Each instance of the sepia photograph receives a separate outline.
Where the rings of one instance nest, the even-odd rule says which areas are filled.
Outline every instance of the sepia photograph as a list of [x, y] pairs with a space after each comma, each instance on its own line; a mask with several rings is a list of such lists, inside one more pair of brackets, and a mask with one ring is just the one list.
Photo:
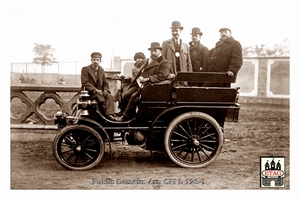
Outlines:
[[[140, 198], [144, 195], [162, 191], [171, 197], [184, 198], [195, 195], [210, 197], [229, 193], [231, 200], [246, 194], [262, 196], [266, 191], [268, 196], [286, 198], [295, 188], [296, 171], [290, 172], [298, 157], [291, 145], [297, 142], [298, 133], [292, 127], [297, 125], [291, 112], [296, 113], [292, 76], [297, 74], [292, 70], [296, 65], [292, 57], [297, 58], [291, 47], [295, 44], [292, 37], [295, 15], [293, 1], [219, 1], [175, 0], [171, 1], [115, 0], [108, 1], [96, 0], [77, 1], [35, 0], [14, 0], [6, 5], [8, 41], [5, 56], [8, 61], [6, 77], [10, 99], [10, 120], [5, 133], [9, 166], [5, 184], [12, 195], [17, 196], [25, 191], [39, 192], [43, 191], [50, 195], [68, 195], [70, 191], [76, 191], [76, 196], [88, 197], [86, 191], [96, 195], [106, 194], [120, 198]], [[118, 191], [115, 195], [111, 190]]]

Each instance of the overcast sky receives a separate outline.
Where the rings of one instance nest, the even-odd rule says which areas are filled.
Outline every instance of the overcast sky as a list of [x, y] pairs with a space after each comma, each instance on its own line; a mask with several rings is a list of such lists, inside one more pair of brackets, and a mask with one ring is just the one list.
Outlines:
[[171, 1], [155, 0], [150, 1], [136, 0], [109, 0], [61, 1], [53, 0], [49, 1], [15, 0], [10, 3], [10, 35], [13, 41], [10, 46], [14, 53], [11, 62], [31, 62], [34, 55], [32, 51], [34, 43], [43, 44], [50, 44], [55, 50], [54, 56], [60, 61], [89, 61], [91, 52], [100, 51], [103, 55], [103, 60], [110, 60], [112, 55], [124, 58], [133, 58], [134, 52], [141, 51], [148, 55], [148, 48], [151, 42], [157, 41], [161, 43], [163, 40], [171, 38], [171, 22], [176, 20], [180, 21], [183, 27], [182, 37], [185, 42], [189, 42], [191, 30], [195, 26], [200, 27], [203, 33], [201, 42], [208, 48], [212, 48], [219, 38], [218, 29], [226, 26], [232, 29], [233, 37], [240, 41], [242, 46], [258, 44], [277, 43], [289, 37], [289, 22], [292, 18], [289, 1], [274, 1], [223, 1], [175, 0]]

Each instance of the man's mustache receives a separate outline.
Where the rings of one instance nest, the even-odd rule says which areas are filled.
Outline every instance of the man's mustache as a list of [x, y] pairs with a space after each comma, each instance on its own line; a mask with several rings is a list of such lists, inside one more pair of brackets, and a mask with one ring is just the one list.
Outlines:
[[93, 63], [94, 68], [95, 67], [99, 67], [98, 63], [94, 62], [96, 63]]
[[157, 56], [155, 55], [151, 55], [151, 58], [155, 60], [157, 59]]

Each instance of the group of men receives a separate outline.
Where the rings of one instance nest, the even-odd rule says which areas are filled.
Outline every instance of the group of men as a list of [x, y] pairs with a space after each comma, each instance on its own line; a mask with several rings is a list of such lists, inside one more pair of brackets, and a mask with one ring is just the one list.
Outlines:
[[[229, 76], [236, 76], [243, 63], [242, 54], [242, 48], [240, 42], [234, 39], [229, 28], [222, 28], [219, 30], [220, 34], [220, 38], [213, 49], [210, 50], [200, 42], [201, 37], [203, 34], [198, 27], [193, 28], [191, 35], [192, 41], [187, 44], [181, 38], [183, 27], [179, 21], [173, 21], [170, 28], [172, 32], [172, 38], [167, 40], [163, 41], [161, 47], [159, 42], [153, 42], [148, 49], [150, 52], [150, 56], [147, 60], [145, 56], [142, 52], [137, 52], [134, 57], [135, 62], [135, 67], [133, 71], [133, 80], [125, 92], [122, 97], [125, 108], [122, 112], [121, 116], [114, 115], [114, 104], [113, 97], [109, 90], [109, 86], [105, 76], [104, 70], [100, 65], [102, 57], [101, 53], [95, 52], [91, 54], [91, 58], [92, 64], [82, 68], [81, 77], [82, 89], [88, 90], [92, 98], [97, 99], [99, 103], [105, 111], [106, 116], [109, 120], [116, 121], [127, 121], [134, 117], [135, 113], [135, 103], [142, 90], [143, 86], [149, 83], [155, 83], [163, 81], [171, 74], [175, 74], [180, 71], [189, 72], [225, 72]], [[230, 86], [222, 83], [204, 83], [198, 82], [195, 86], [205, 86], [226, 87]], [[179, 84], [187, 84], [185, 83], [176, 83]]]

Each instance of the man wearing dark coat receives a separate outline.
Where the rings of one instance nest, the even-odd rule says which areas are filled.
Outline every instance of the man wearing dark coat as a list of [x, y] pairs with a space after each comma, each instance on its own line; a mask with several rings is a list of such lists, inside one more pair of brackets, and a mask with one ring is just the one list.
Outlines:
[[141, 67], [137, 75], [132, 81], [128, 89], [124, 95], [124, 101], [128, 102], [125, 110], [122, 116], [117, 121], [123, 121], [128, 120], [134, 117], [135, 113], [136, 105], [136, 100], [139, 96], [141, 92], [143, 87], [147, 84], [152, 83], [156, 83], [164, 81], [170, 73], [171, 65], [161, 54], [162, 48], [158, 42], [153, 42], [148, 50], [150, 51], [151, 55]]
[[132, 76], [133, 78], [136, 77], [136, 76], [138, 73], [140, 69], [140, 68], [144, 63], [146, 59], [145, 55], [143, 55], [145, 54], [141, 52], [137, 52], [136, 54], [135, 52], [134, 59], [135, 63], [134, 64], [134, 68], [132, 70]]
[[99, 64], [100, 64], [102, 58], [102, 54], [98, 52], [95, 52], [91, 54], [91, 59], [92, 63], [88, 66], [83, 67], [81, 73], [81, 84], [82, 82], [81, 90], [85, 90], [89, 91], [90, 98], [92, 99], [96, 99], [99, 103], [99, 109], [101, 109], [105, 110], [106, 117], [110, 120], [115, 121], [116, 119], [114, 115], [114, 104], [113, 97], [110, 92], [109, 88], [109, 84], [106, 78], [104, 70]]
[[[200, 29], [201, 28], [195, 27], [194, 27], [191, 34], [192, 36], [192, 40], [189, 44], [189, 49], [192, 66], [193, 72], [206, 72], [208, 68], [208, 63], [210, 56], [210, 54], [209, 49], [200, 42], [201, 37], [203, 34]], [[201, 86], [204, 84], [200, 82], [198, 83], [191, 83], [191, 85], [197, 86]]]
[[[211, 50], [211, 54], [209, 62], [208, 72], [223, 72], [227, 73], [228, 76], [236, 76], [241, 67], [243, 63], [242, 48], [240, 42], [234, 39], [231, 34], [231, 30], [228, 28], [222, 28], [219, 30], [220, 34], [220, 40], [216, 43], [215, 47]], [[206, 83], [202, 86], [228, 87], [230, 87], [230, 84], [216, 83]]]

